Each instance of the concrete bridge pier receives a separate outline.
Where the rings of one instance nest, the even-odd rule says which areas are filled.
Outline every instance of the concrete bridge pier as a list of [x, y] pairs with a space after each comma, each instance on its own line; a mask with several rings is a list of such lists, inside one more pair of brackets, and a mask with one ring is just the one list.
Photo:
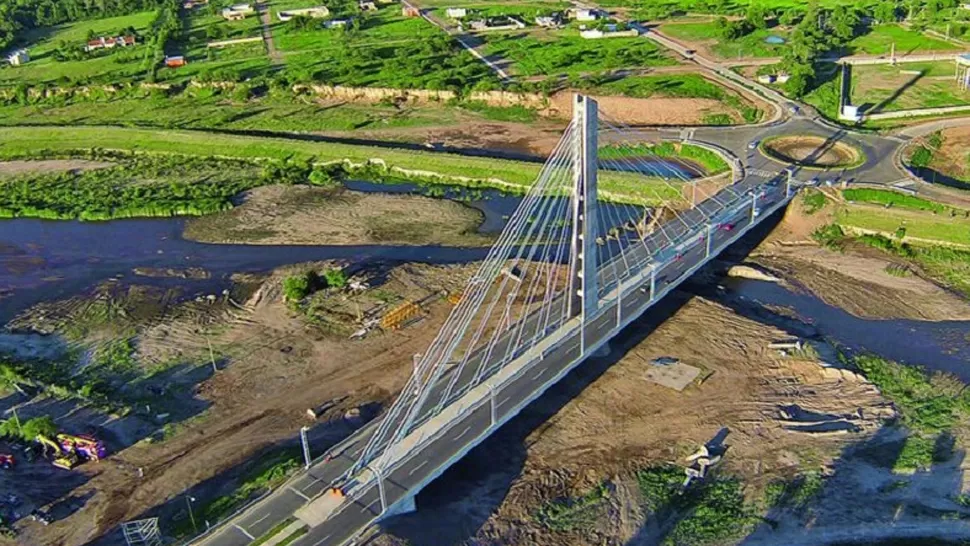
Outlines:
[[398, 501], [387, 508], [387, 510], [377, 519], [380, 521], [390, 517], [415, 512], [416, 508], [415, 497], [418, 494], [415, 492], [410, 495]]

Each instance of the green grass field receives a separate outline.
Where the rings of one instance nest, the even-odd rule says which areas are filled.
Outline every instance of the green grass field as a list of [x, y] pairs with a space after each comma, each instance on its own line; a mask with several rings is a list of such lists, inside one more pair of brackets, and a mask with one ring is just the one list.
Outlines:
[[892, 235], [896, 233], [900, 228], [904, 228], [906, 236], [928, 241], [965, 246], [970, 246], [970, 220], [961, 214], [954, 216], [947, 214], [931, 214], [926, 212], [898, 209], [889, 211], [883, 207], [865, 204], [843, 206], [838, 215], [838, 223], [845, 226]]
[[587, 73], [596, 73], [623, 68], [637, 68], [673, 65], [677, 62], [669, 57], [653, 42], [642, 37], [634, 37], [588, 40], [581, 38], [576, 30], [564, 29], [550, 31], [502, 33], [482, 36], [486, 40], [485, 50], [487, 54], [509, 59], [513, 64], [513, 71], [520, 76], [538, 76], [577, 75]]
[[952, 51], [961, 49], [957, 45], [893, 24], [884, 24], [872, 27], [868, 33], [853, 39], [846, 46], [847, 53], [854, 54], [883, 55], [889, 53], [894, 42], [897, 55], [901, 55], [934, 51]]
[[[292, 139], [259, 137], [187, 131], [174, 131], [104, 127], [0, 127], [0, 158], [33, 157], [48, 154], [69, 154], [98, 148], [108, 150], [165, 153], [245, 159], [261, 159], [326, 162], [348, 161], [358, 165], [372, 163], [402, 170], [391, 173], [399, 177], [423, 178], [442, 183], [496, 188], [522, 193], [533, 183], [540, 169], [540, 164], [492, 158], [469, 157], [450, 154], [383, 148], [335, 143], [321, 143]], [[674, 185], [638, 174], [603, 171], [600, 175], [600, 194], [603, 199], [650, 204], [665, 200], [681, 199], [679, 189]]]
[[887, 65], [853, 66], [851, 91], [853, 103], [865, 107], [865, 111], [874, 112], [952, 106], [970, 104], [970, 93], [960, 89], [953, 77], [954, 66], [952, 62], [902, 64], [895, 66]]
[[720, 40], [713, 20], [704, 22], [668, 23], [661, 26], [660, 30], [671, 37], [680, 41], [691, 43], [703, 43], [708, 45], [715, 55], [723, 59], [779, 57], [783, 54], [786, 48], [786, 44], [770, 44], [764, 40], [770, 36], [788, 37], [790, 30], [779, 27], [768, 29], [758, 29], [737, 40]]
[[286, 63], [287, 70], [301, 81], [314, 81], [336, 85], [408, 88], [463, 88], [479, 84], [498, 85], [498, 79], [485, 65], [460, 48], [444, 33], [423, 19], [402, 17], [397, 4], [383, 7], [378, 12], [362, 15], [359, 30], [327, 29], [300, 30], [290, 23], [275, 23], [273, 29], [275, 42]]
[[55, 53], [62, 41], [71, 48], [83, 49], [89, 32], [99, 35], [116, 35], [131, 26], [142, 36], [155, 17], [155, 12], [147, 11], [130, 15], [78, 22], [49, 28], [35, 29], [24, 34], [23, 39], [31, 58], [30, 62], [18, 67], [12, 67], [4, 63], [0, 69], [0, 85], [9, 85], [17, 83], [53, 83], [63, 79], [100, 81], [119, 81], [141, 76], [144, 71], [143, 63], [146, 46], [142, 44], [127, 48], [115, 48], [106, 54], [94, 52], [87, 59], [74, 61], [60, 61], [55, 58]]

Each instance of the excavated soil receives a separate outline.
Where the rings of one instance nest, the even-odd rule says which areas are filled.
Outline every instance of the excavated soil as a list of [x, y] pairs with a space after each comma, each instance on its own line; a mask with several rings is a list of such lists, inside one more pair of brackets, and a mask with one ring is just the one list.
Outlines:
[[829, 167], [842, 167], [856, 164], [861, 158], [861, 152], [849, 145], [839, 142], [830, 142], [823, 138], [811, 136], [789, 136], [774, 138], [765, 142], [762, 147], [768, 155], [783, 162], [806, 166]]

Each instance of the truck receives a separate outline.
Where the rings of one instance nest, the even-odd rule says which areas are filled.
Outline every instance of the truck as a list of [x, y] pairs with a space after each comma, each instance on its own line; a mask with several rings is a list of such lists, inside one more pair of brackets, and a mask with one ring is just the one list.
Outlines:
[[71, 470], [79, 463], [78, 457], [76, 452], [72, 450], [66, 450], [58, 443], [43, 434], [40, 434], [35, 437], [35, 441], [41, 445], [43, 449], [44, 456], [50, 460], [55, 467]]

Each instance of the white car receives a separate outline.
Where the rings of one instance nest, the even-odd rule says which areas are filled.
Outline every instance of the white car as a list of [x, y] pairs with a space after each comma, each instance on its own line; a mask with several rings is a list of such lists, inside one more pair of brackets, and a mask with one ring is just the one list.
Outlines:
[[757, 148], [760, 142], [757, 140], [753, 140], [755, 141], [750, 142], [748, 146], [749, 151], [750, 150], [753, 150]]

